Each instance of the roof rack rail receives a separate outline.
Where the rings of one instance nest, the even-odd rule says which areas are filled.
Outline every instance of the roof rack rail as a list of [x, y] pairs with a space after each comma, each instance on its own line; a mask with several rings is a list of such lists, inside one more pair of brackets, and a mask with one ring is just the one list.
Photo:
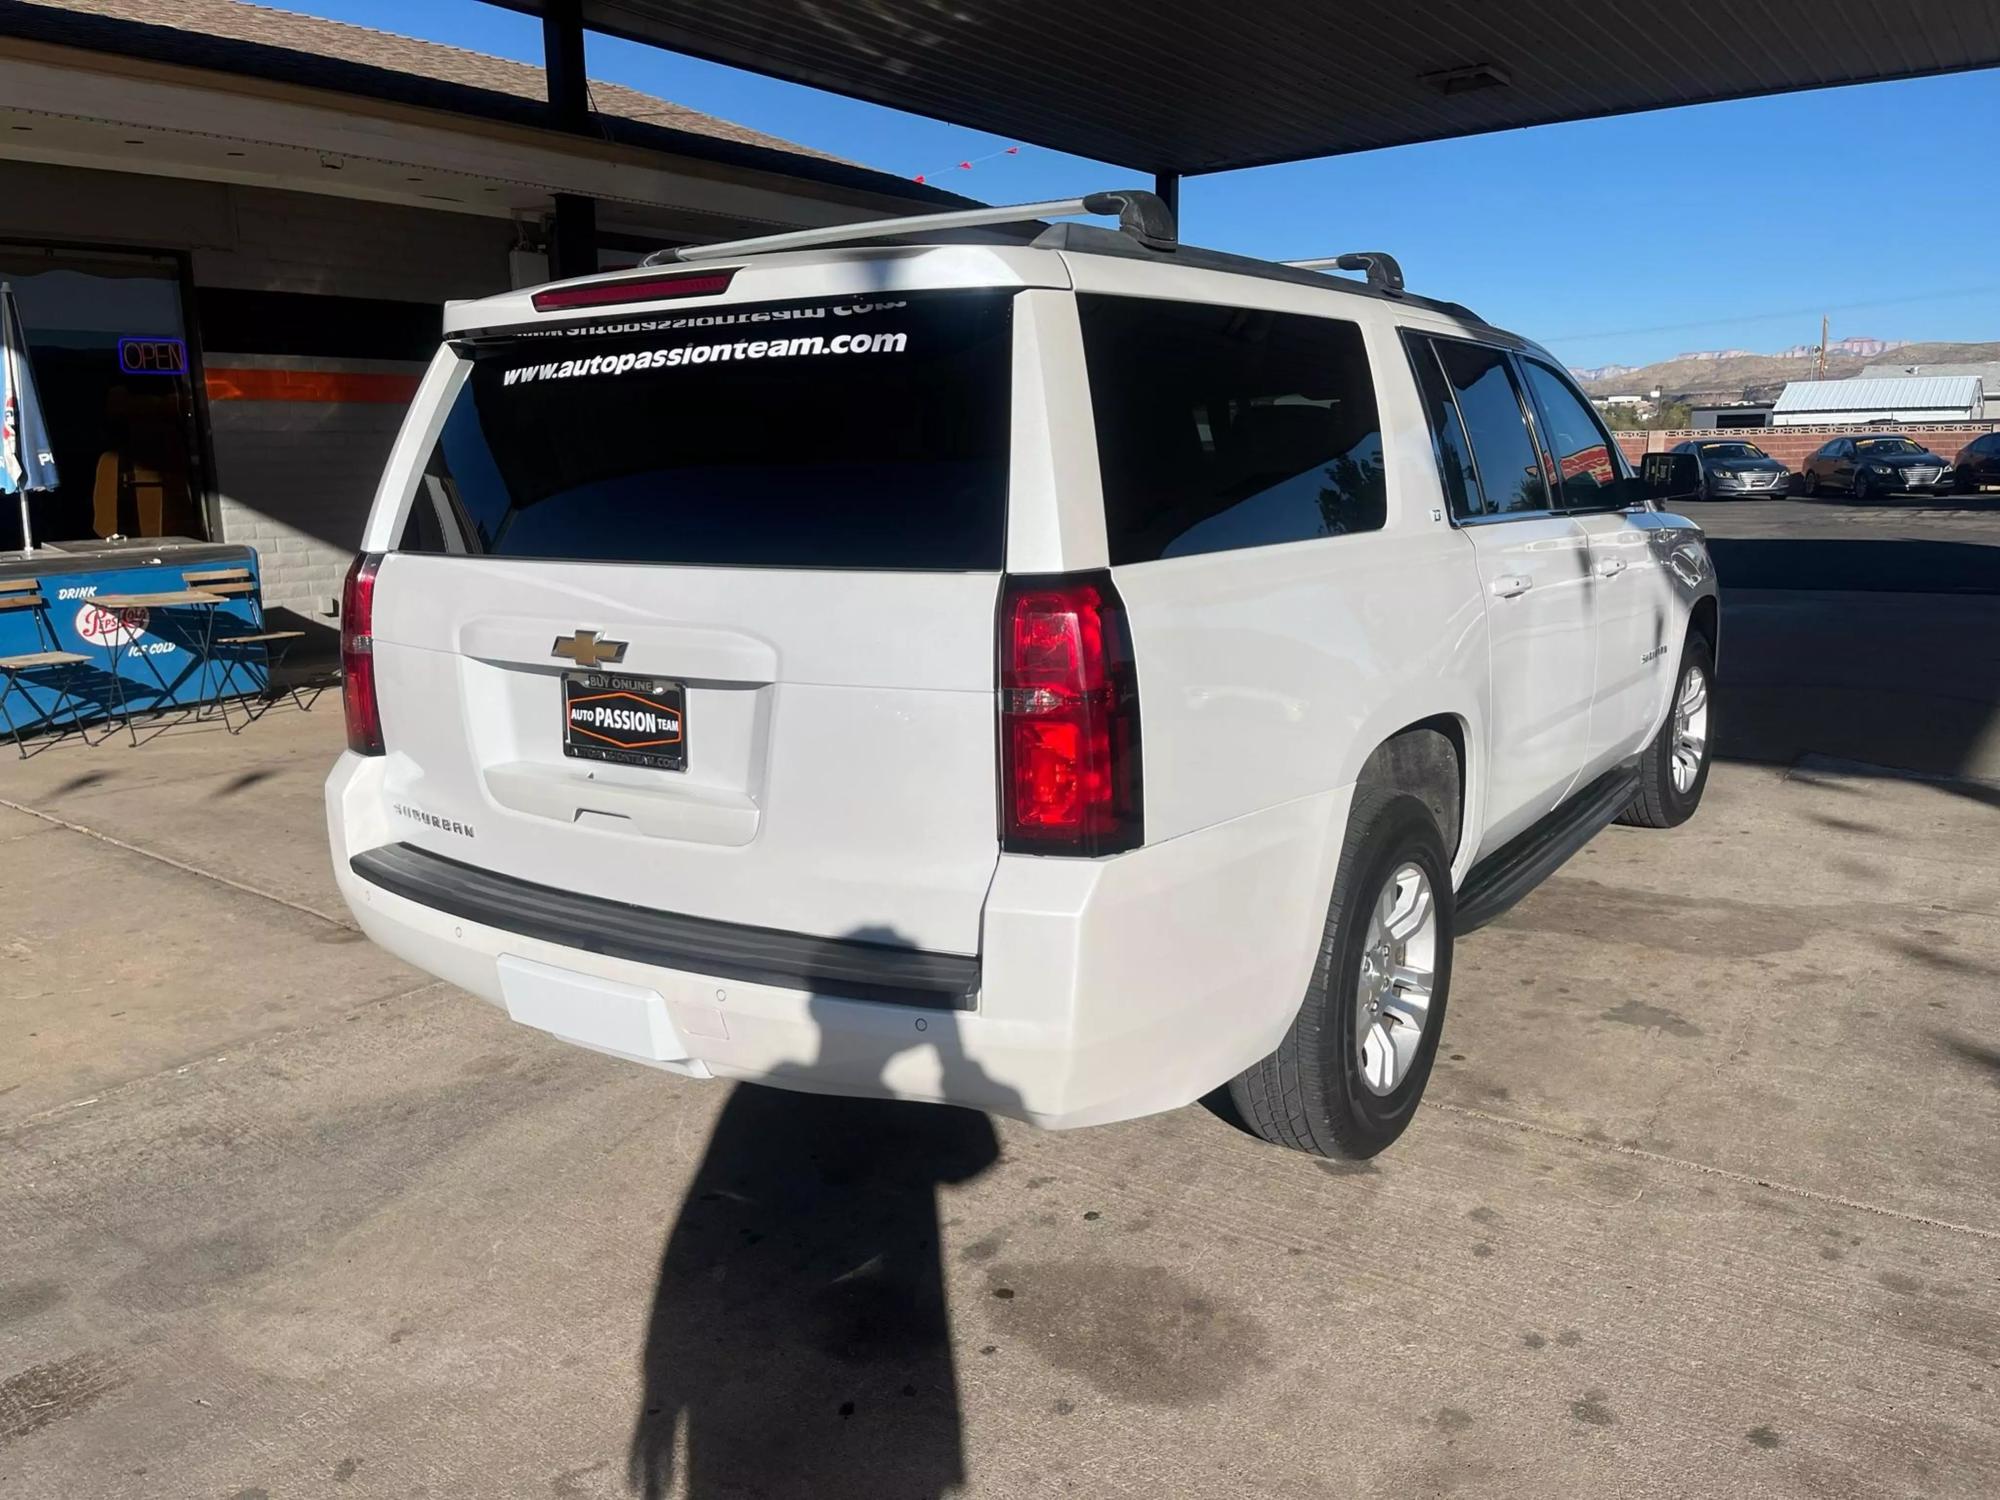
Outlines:
[[1179, 245], [1175, 217], [1158, 196], [1143, 190], [1125, 189], [1090, 194], [1079, 198], [911, 216], [822, 227], [739, 240], [664, 249], [646, 256], [643, 265], [724, 259], [864, 241], [911, 233], [998, 225], [1086, 215], [1118, 216], [1120, 230], [1152, 250], [1173, 250]]
[[1405, 289], [1404, 275], [1397, 260], [1386, 252], [1349, 252], [1333, 257], [1283, 262], [1293, 269], [1318, 271], [1332, 269], [1365, 272], [1368, 285], [1386, 295], [1401, 296]]

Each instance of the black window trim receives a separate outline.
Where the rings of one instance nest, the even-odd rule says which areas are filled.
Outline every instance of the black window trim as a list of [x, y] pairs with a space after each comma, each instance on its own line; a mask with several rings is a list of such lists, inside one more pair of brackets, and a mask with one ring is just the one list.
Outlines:
[[[1540, 366], [1570, 390], [1578, 400], [1605, 444], [1618, 480], [1630, 480], [1630, 470], [1617, 443], [1598, 416], [1594, 407], [1552, 361], [1535, 354], [1516, 351], [1515, 360], [1520, 372], [1520, 386], [1532, 406], [1536, 420], [1536, 438], [1542, 452], [1546, 474], [1554, 476], [1546, 480], [1552, 498], [1565, 493], [1560, 482], [1561, 466], [1541, 436], [1549, 427], [1541, 402], [1528, 378], [1527, 366], [1532, 363]], [[1552, 513], [1563, 515], [1590, 515], [1611, 513], [1630, 509], [1630, 499], [1619, 499], [1614, 502], [1585, 505], [1558, 504], [1551, 507]], [[1630, 489], [1629, 484], [1611, 488], [1613, 496]]]
[[[1520, 350], [1512, 345], [1417, 327], [1402, 330], [1435, 343], [1445, 340], [1499, 353], [1505, 357], [1531, 446], [1542, 469], [1545, 492], [1554, 494], [1549, 482], [1550, 472], [1524, 371], [1519, 367]], [[1489, 507], [1483, 477], [1479, 472], [1479, 458], [1461, 409], [1459, 418], [1480, 490], [1481, 512], [1474, 516], [1452, 519], [1453, 526], [1479, 526], [1551, 518], [1564, 513], [1552, 506], [1529, 510], [1496, 511]], [[1456, 410], [1458, 406], [1457, 391], [1447, 369], [1445, 380]]]
[[[1481, 521], [1491, 514], [1486, 508], [1484, 488], [1478, 469], [1478, 457], [1472, 446], [1455, 388], [1435, 349], [1436, 334], [1429, 330], [1403, 326], [1398, 328], [1419, 400], [1425, 409], [1425, 424], [1432, 438], [1433, 462], [1438, 474], [1440, 494], [1449, 524], [1455, 527]], [[1441, 379], [1465, 445], [1473, 491], [1469, 498], [1476, 502], [1478, 511], [1462, 517], [1454, 510], [1443, 480], [1442, 439], [1430, 419], [1419, 363], [1427, 358]]]

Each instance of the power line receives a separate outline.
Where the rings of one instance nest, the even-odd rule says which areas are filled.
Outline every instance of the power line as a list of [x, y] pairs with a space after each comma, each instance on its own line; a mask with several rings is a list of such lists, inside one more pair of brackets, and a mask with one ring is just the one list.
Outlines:
[[1564, 334], [1542, 338], [1542, 343], [1578, 342], [1665, 332], [1698, 331], [1750, 323], [1785, 321], [1818, 313], [1860, 310], [1945, 300], [1957, 297], [1981, 295], [2000, 291], [2000, 285], [1989, 284], [1979, 286], [1890, 298], [1800, 308], [1783, 311], [1597, 332]]

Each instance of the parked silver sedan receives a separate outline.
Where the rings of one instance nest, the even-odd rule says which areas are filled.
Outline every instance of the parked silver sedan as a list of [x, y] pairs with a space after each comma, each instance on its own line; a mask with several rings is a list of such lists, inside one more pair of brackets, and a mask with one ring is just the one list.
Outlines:
[[1695, 455], [1701, 470], [1700, 499], [1786, 495], [1790, 490], [1792, 473], [1783, 463], [1769, 456], [1751, 442], [1740, 440], [1687, 440], [1670, 451]]

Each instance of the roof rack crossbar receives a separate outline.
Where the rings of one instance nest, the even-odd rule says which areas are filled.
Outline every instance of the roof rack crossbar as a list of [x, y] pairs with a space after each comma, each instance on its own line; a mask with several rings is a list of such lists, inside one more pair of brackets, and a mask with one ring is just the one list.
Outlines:
[[1120, 189], [1075, 198], [902, 217], [829, 226], [732, 241], [663, 249], [645, 257], [643, 265], [726, 259], [864, 241], [905, 234], [1000, 225], [1088, 215], [1118, 216], [1121, 230], [1152, 250], [1172, 250], [1179, 244], [1174, 216], [1154, 193], [1142, 190]]
[[1365, 272], [1368, 285], [1389, 296], [1401, 296], [1405, 289], [1404, 276], [1397, 260], [1386, 252], [1369, 251], [1348, 253], [1331, 257], [1283, 262], [1293, 269], [1318, 271], [1332, 269]]

